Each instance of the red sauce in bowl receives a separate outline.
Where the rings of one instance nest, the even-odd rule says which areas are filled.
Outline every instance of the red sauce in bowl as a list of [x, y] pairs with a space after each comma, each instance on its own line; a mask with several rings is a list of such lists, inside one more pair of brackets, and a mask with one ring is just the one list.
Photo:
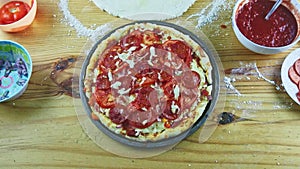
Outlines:
[[292, 43], [296, 36], [298, 31], [298, 27], [296, 19], [292, 13], [285, 6], [281, 5], [276, 10], [271, 16], [268, 21], [264, 19], [267, 14], [274, 4], [274, 1], [264, 0], [251, 0], [243, 6], [238, 12], [236, 18], [236, 22], [239, 29], [242, 33], [246, 37], [253, 42], [260, 45], [270, 47], [279, 47], [288, 45]]

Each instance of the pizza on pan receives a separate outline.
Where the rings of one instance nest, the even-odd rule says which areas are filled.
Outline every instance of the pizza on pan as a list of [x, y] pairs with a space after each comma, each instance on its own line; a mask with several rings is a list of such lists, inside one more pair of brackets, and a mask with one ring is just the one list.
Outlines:
[[156, 141], [178, 135], [190, 128], [202, 115], [207, 105], [212, 98], [211, 94], [212, 90], [212, 67], [208, 56], [198, 43], [197, 43], [188, 36], [173, 28], [166, 26], [147, 22], [130, 24], [116, 30], [98, 44], [89, 61], [84, 79], [84, 93], [88, 99], [88, 103], [91, 109], [91, 118], [100, 122], [111, 131], [117, 134], [136, 141]]

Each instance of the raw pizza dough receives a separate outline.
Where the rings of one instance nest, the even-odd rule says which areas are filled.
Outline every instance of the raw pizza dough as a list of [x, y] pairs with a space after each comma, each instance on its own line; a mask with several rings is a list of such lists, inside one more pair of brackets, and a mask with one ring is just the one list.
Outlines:
[[93, 0], [97, 7], [108, 12], [109, 13], [115, 16], [132, 20], [164, 20], [174, 18], [179, 16], [186, 12], [190, 6], [194, 4], [195, 0]]

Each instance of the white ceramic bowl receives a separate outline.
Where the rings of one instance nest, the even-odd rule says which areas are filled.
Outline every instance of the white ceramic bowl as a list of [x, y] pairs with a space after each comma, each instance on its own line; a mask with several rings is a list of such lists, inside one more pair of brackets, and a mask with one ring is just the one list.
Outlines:
[[[31, 8], [29, 12], [21, 19], [17, 21], [10, 24], [0, 24], [0, 28], [2, 31], [9, 32], [18, 32], [23, 30], [30, 26], [34, 20], [36, 15], [37, 9], [37, 0], [19, 0], [19, 1], [27, 3]], [[0, 1], [0, 7], [1, 7], [5, 4], [14, 0], [8, 0], [4, 1]]]
[[27, 50], [21, 45], [15, 42], [6, 40], [4, 41], [0, 41], [0, 102], [3, 102], [13, 100], [21, 96], [26, 89], [30, 78], [32, 73], [32, 61], [30, 56]]
[[300, 39], [300, 5], [298, 1], [296, 0], [287, 1], [283, 1], [282, 5], [283, 5], [289, 9], [295, 17], [297, 21], [298, 25], [298, 32], [293, 42], [288, 45], [279, 47], [269, 47], [260, 45], [255, 43], [250, 40], [245, 36], [242, 33], [239, 29], [236, 22], [236, 17], [238, 12], [245, 4], [249, 2], [249, 0], [238, 0], [235, 5], [232, 16], [232, 26], [235, 34], [237, 38], [243, 46], [256, 53], [263, 54], [274, 54], [282, 52], [287, 50], [295, 45]]

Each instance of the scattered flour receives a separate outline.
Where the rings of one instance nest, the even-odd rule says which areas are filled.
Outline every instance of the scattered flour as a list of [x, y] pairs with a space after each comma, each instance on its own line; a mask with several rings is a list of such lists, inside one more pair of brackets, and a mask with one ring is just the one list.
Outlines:
[[257, 68], [256, 63], [254, 63], [254, 67], [257, 73], [259, 78], [261, 78], [266, 81], [275, 86], [278, 91], [279, 89], [280, 91], [281, 87], [279, 87], [283, 85], [279, 85], [275, 83], [276, 82], [268, 79], [263, 75], [262, 74], [258, 69], [258, 66]]
[[284, 102], [286, 103], [279, 102], [275, 102], [273, 106], [274, 111], [275, 110], [279, 110], [286, 109], [284, 110], [288, 109], [292, 109], [294, 103], [292, 102], [293, 103], [289, 102]]
[[64, 20], [63, 21], [67, 23], [67, 24], [75, 29], [79, 37], [87, 37], [92, 39], [93, 40], [99, 36], [101, 36], [103, 35], [110, 30], [110, 28], [109, 24], [104, 24], [100, 26], [95, 28], [96, 29], [90, 29], [94, 27], [95, 27], [95, 24], [91, 26], [91, 28], [88, 28], [83, 25], [76, 17], [72, 15], [69, 9], [68, 4], [68, 0], [60, 0], [59, 4], [58, 5], [59, 8], [62, 12], [64, 16]]
[[281, 88], [282, 84], [276, 84], [276, 82], [265, 77], [259, 70], [256, 64], [257, 63], [251, 63], [245, 64], [241, 62], [240, 63], [241, 66], [239, 68], [235, 68], [230, 71], [232, 72], [229, 72], [231, 77], [229, 78], [235, 79], [233, 80], [244, 78], [247, 80], [251, 80], [251, 77], [249, 76], [255, 76], [260, 79], [262, 79], [271, 84], [275, 86], [277, 90], [281, 90]]
[[228, 0], [213, 0], [209, 5], [204, 8], [198, 13], [190, 15], [187, 19], [187, 20], [192, 18], [197, 17], [197, 27], [199, 28], [208, 24], [209, 24], [218, 19], [221, 11], [225, 11], [231, 9], [232, 2]]
[[[245, 81], [246, 80], [250, 81], [254, 78], [262, 79], [263, 80], [276, 87], [276, 90], [280, 91], [284, 91], [283, 87], [282, 89], [282, 84], [277, 84], [276, 81], [268, 79], [264, 74], [268, 74], [266, 73], [261, 73], [265, 71], [262, 70], [260, 71], [256, 63], [246, 63], [240, 62], [240, 67], [232, 69], [228, 72], [226, 72], [226, 77], [224, 78], [224, 82], [228, 91], [233, 91], [240, 98], [231, 100], [230, 103], [231, 104], [233, 109], [232, 112], [239, 111], [237, 112], [242, 113], [238, 116], [245, 118], [256, 118], [256, 112], [260, 111], [264, 105], [264, 102], [260, 101], [255, 101], [255, 99], [250, 96], [244, 95], [238, 91], [234, 85], [234, 82], [241, 80]], [[293, 104], [288, 101], [279, 101], [273, 103], [273, 110], [287, 109], [291, 109]], [[270, 72], [272, 72], [272, 76], [276, 76], [276, 72], [274, 72], [267, 67], [266, 68]]]
[[235, 82], [237, 80], [234, 78], [230, 78], [225, 76], [224, 78], [224, 82], [226, 86], [226, 88], [231, 90], [235, 92], [236, 95], [237, 93], [237, 96], [242, 96], [242, 95], [232, 84], [232, 82]]
[[[81, 37], [88, 37], [92, 39], [95, 39], [96, 37], [104, 35], [110, 28], [109, 24], [105, 24], [101, 25], [98, 27], [94, 28], [95, 24], [94, 25], [90, 27], [86, 27], [74, 16], [71, 13], [68, 6], [69, 1], [67, 0], [60, 0], [58, 4], [59, 9], [61, 10], [64, 16], [63, 22], [64, 21], [68, 25], [72, 27], [76, 30], [78, 36]], [[205, 25], [209, 24], [218, 19], [221, 11], [223, 11], [231, 9], [232, 4], [233, 3], [228, 0], [214, 0], [210, 3], [198, 13], [190, 15], [187, 19], [188, 20], [197, 17], [197, 26], [195, 26], [199, 28]], [[53, 16], [56, 17], [56, 15]]]

